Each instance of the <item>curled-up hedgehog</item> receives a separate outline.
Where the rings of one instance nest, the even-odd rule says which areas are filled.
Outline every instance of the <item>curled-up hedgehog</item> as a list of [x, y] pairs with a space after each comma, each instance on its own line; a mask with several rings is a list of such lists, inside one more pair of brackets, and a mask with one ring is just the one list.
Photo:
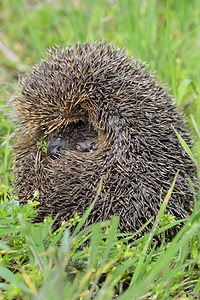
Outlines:
[[[186, 128], [184, 119], [163, 86], [157, 82], [154, 75], [148, 72], [145, 64], [127, 56], [123, 51], [105, 43], [98, 43], [92, 44], [88, 42], [82, 45], [77, 43], [75, 47], [68, 47], [64, 50], [57, 48], [48, 50], [46, 59], [40, 61], [24, 78], [21, 84], [21, 96], [16, 99], [18, 122], [18, 133], [16, 137], [14, 170], [15, 174], [14, 187], [20, 202], [25, 203], [33, 197], [35, 191], [39, 191], [39, 201], [37, 221], [48, 215], [54, 217], [58, 215], [57, 224], [70, 219], [76, 212], [81, 217], [94, 199], [99, 185], [100, 179], [104, 178], [100, 195], [85, 225], [111, 218], [113, 216], [120, 216], [119, 229], [123, 232], [135, 232], [149, 219], [156, 216], [160, 208], [161, 201], [165, 196], [173, 181], [176, 173], [179, 172], [173, 192], [167, 207], [167, 212], [171, 213], [177, 220], [188, 217], [193, 208], [193, 194], [188, 181], [189, 176], [195, 185], [197, 181], [195, 166], [182, 147], [174, 131], [173, 126], [191, 148], [192, 144], [189, 132]], [[46, 137], [47, 151], [41, 146], [40, 139]]]

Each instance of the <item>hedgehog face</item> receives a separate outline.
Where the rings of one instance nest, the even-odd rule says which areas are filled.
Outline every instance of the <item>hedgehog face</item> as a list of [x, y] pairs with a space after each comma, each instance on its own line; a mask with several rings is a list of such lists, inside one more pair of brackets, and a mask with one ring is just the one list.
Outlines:
[[96, 131], [92, 128], [91, 124], [86, 123], [82, 121], [76, 121], [78, 122], [69, 123], [65, 131], [61, 132], [55, 131], [48, 135], [47, 140], [48, 150], [47, 148], [47, 153], [51, 158], [55, 158], [61, 155], [64, 151], [68, 150], [86, 152], [93, 152], [97, 150], [98, 140], [98, 135]]
[[[101, 177], [104, 179], [100, 195], [85, 225], [110, 218], [115, 215], [120, 216], [119, 227], [121, 231], [136, 231], [153, 216], [155, 218], [160, 207], [160, 194], [163, 199], [171, 185], [178, 170], [179, 174], [167, 210], [178, 219], [185, 218], [192, 211], [193, 203], [193, 193], [188, 182], [188, 176], [196, 183], [196, 169], [193, 163], [183, 150], [172, 127], [176, 129], [189, 146], [193, 146], [182, 115], [176, 111], [176, 107], [164, 87], [157, 82], [154, 75], [147, 72], [147, 66], [132, 58], [128, 58], [124, 52], [102, 43], [96, 44], [87, 43], [83, 45], [77, 44], [75, 48], [67, 47], [64, 51], [59, 48], [47, 51], [47, 59], [41, 61], [23, 80], [21, 96], [17, 100], [18, 117], [19, 121], [17, 140], [15, 144], [15, 176], [14, 187], [21, 203], [25, 203], [33, 197], [35, 190], [39, 190], [38, 220], [42, 220], [46, 215], [58, 216], [57, 221], [58, 225], [63, 220], [68, 220], [75, 213], [82, 216], [95, 197]], [[37, 141], [42, 137], [46, 137], [48, 146], [47, 153]]]

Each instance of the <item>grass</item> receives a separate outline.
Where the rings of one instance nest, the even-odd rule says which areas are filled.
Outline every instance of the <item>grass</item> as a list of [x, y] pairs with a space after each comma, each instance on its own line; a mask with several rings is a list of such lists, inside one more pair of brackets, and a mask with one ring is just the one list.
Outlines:
[[[31, 219], [36, 213], [34, 209], [37, 202], [33, 201], [22, 207], [17, 205], [11, 193], [12, 169], [12, 158], [10, 148], [15, 123], [12, 119], [9, 98], [18, 93], [16, 87], [19, 76], [31, 69], [32, 65], [45, 56], [45, 49], [55, 44], [64, 47], [67, 43], [74, 44], [78, 40], [82, 42], [86, 40], [96, 41], [102, 39], [111, 41], [128, 51], [128, 54], [147, 62], [152, 70], [157, 72], [158, 78], [163, 83], [167, 82], [168, 86], [179, 105], [183, 106], [192, 101], [191, 105], [184, 110], [189, 125], [192, 129], [196, 141], [193, 154], [178, 134], [179, 139], [186, 151], [198, 166], [200, 159], [200, 98], [199, 94], [200, 82], [199, 66], [200, 56], [199, 46], [200, 32], [200, 4], [198, 0], [189, 1], [185, 0], [170, 1], [142, 0], [94, 1], [90, 0], [82, 1], [38, 1], [2, 0], [0, 4], [0, 135], [0, 196], [1, 200], [0, 215], [0, 299], [112, 299], [118, 295], [120, 299], [200, 299], [200, 240], [199, 231], [200, 223], [199, 200], [196, 199], [195, 211], [171, 243], [163, 242], [159, 245], [152, 243], [153, 235], [176, 223], [172, 217], [163, 213], [171, 191], [166, 198], [151, 233], [146, 234], [139, 240], [133, 242], [128, 235], [123, 235], [119, 241], [117, 237], [121, 235], [117, 230], [118, 218], [96, 224], [81, 231], [81, 225], [89, 212], [79, 221], [78, 217], [61, 226], [55, 233], [51, 231], [53, 221], [47, 218], [44, 223], [31, 224]], [[67, 226], [76, 226], [74, 234], [70, 237]], [[90, 245], [86, 242], [90, 238]]]

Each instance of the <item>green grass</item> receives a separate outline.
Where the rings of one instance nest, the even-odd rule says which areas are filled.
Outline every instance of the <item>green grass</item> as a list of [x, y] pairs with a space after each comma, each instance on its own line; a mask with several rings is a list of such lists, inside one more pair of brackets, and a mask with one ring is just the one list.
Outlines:
[[[200, 33], [200, 0], [157, 1], [153, 0], [129, 0], [107, 1], [103, 0], [67, 1], [63, 0], [43, 1], [1, 0], [0, 5], [0, 25], [1, 29], [0, 42], [0, 196], [1, 200], [0, 217], [0, 299], [112, 299], [114, 295], [119, 295], [119, 299], [200, 299], [200, 241], [199, 230], [200, 224], [199, 199], [197, 199], [194, 213], [171, 243], [166, 243], [164, 238], [160, 246], [152, 243], [153, 235], [177, 223], [170, 215], [163, 215], [170, 193], [166, 198], [151, 233], [146, 234], [139, 240], [127, 243], [130, 237], [125, 234], [120, 240], [116, 239], [120, 234], [117, 230], [118, 218], [91, 226], [83, 230], [81, 228], [84, 218], [80, 222], [78, 217], [63, 226], [55, 232], [51, 231], [53, 221], [47, 218], [43, 224], [31, 224], [31, 219], [35, 214], [34, 206], [38, 203], [31, 202], [25, 206], [18, 207], [12, 196], [10, 183], [13, 178], [11, 153], [12, 133], [15, 127], [13, 119], [14, 113], [10, 99], [19, 92], [16, 88], [19, 76], [30, 70], [32, 65], [45, 56], [45, 49], [57, 44], [64, 48], [67, 43], [75, 45], [76, 41], [86, 41], [107, 40], [127, 50], [129, 55], [147, 62], [152, 70], [157, 72], [158, 79], [168, 87], [179, 105], [183, 106], [193, 100], [193, 104], [184, 110], [189, 125], [192, 129], [196, 141], [193, 154], [178, 134], [179, 139], [186, 151], [198, 166], [200, 161], [200, 71], [199, 67], [200, 55], [199, 47]], [[72, 237], [68, 233], [67, 226], [77, 225]]]

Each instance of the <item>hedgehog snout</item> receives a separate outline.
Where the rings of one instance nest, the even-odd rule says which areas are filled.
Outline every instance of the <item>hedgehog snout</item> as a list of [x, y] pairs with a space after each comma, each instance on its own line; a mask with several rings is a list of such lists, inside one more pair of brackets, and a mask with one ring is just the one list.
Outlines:
[[57, 158], [60, 154], [61, 155], [63, 149], [62, 145], [58, 142], [58, 139], [57, 139], [54, 141], [49, 145], [48, 146], [47, 150], [47, 154], [53, 159]]
[[56, 137], [53, 137], [55, 138], [49, 140], [48, 138], [47, 141], [47, 152], [48, 156], [49, 156], [53, 159], [57, 158], [58, 157], [62, 154], [62, 151], [66, 148], [64, 147], [63, 138], [60, 136]]

